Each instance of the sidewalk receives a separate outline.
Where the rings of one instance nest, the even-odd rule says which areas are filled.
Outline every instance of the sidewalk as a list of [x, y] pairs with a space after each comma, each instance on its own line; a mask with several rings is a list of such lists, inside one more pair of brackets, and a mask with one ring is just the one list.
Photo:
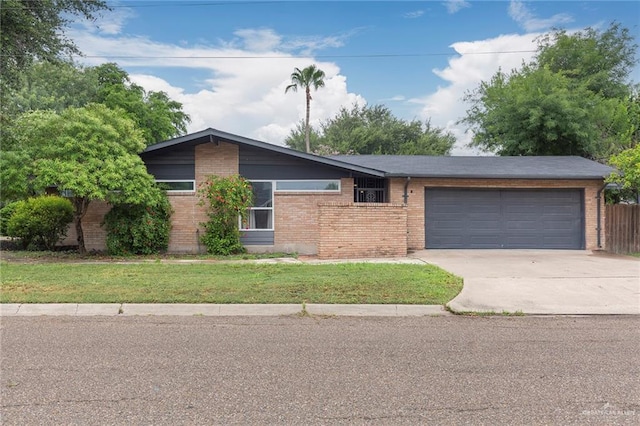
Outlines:
[[436, 316], [453, 315], [440, 305], [371, 305], [295, 304], [136, 304], [130, 303], [116, 304], [86, 304], [64, 303], [62, 304], [0, 304], [0, 316], [277, 316], [288, 315], [353, 316], [399, 317], [416, 316]]

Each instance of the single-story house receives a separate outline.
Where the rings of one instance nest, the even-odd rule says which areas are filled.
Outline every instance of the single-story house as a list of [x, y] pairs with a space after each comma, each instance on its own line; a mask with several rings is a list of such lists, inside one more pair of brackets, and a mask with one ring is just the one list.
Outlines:
[[[249, 251], [297, 252], [326, 258], [347, 257], [404, 256], [408, 250], [461, 248], [506, 249], [596, 249], [604, 236], [600, 235], [603, 180], [613, 171], [610, 167], [576, 156], [514, 157], [478, 157], [347, 155], [325, 157], [301, 152], [209, 128], [205, 130], [149, 146], [141, 155], [150, 173], [170, 188], [168, 192], [174, 211], [169, 252], [201, 253], [206, 249], [199, 243], [200, 223], [206, 220], [203, 207], [198, 205], [197, 187], [209, 175], [226, 175], [239, 174], [252, 181], [256, 201], [242, 232], [242, 241]], [[104, 249], [105, 232], [99, 225], [109, 205], [94, 202], [83, 220], [87, 249]]]

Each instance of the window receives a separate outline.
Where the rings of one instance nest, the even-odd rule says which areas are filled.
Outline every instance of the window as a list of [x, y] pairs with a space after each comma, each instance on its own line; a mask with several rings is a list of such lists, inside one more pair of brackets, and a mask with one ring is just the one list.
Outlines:
[[254, 195], [254, 206], [249, 209], [249, 213], [247, 219], [243, 221], [240, 225], [241, 230], [245, 231], [258, 230], [273, 230], [273, 182], [269, 181], [252, 181], [251, 184]]
[[195, 192], [195, 180], [156, 180], [157, 184], [158, 183], [169, 192]]
[[340, 180], [336, 179], [332, 180], [284, 180], [276, 182], [276, 191], [314, 192], [340, 192], [341, 190]]
[[387, 184], [384, 179], [372, 178], [354, 178], [354, 202], [359, 203], [382, 203], [386, 202], [386, 190]]

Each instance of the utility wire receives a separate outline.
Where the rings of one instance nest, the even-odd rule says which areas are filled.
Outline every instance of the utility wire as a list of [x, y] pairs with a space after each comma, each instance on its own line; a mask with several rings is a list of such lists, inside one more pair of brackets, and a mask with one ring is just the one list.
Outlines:
[[167, 1], [143, 2], [121, 3], [113, 4], [109, 2], [108, 5], [109, 8], [142, 8], [183, 6], [188, 7], [211, 6], [244, 5], [257, 4], [268, 4], [291, 3], [294, 1], [292, 0], [287, 1], [283, 0], [266, 0], [262, 1], [258, 0], [249, 1], [240, 0], [236, 1]]
[[537, 50], [514, 50], [512, 51], [494, 51], [480, 52], [458, 53], [420, 53], [398, 54], [354, 54], [342, 55], [338, 54], [334, 55], [289, 55], [271, 56], [246, 55], [232, 56], [228, 55], [186, 56], [178, 56], [174, 55], [168, 56], [156, 56], [152, 55], [146, 56], [122, 55], [72, 55], [78, 58], [106, 58], [129, 59], [290, 59], [307, 58], [312, 57], [318, 59], [345, 58], [387, 58], [412, 57], [449, 56], [453, 54], [462, 55], [474, 55], [507, 54], [533, 53]]

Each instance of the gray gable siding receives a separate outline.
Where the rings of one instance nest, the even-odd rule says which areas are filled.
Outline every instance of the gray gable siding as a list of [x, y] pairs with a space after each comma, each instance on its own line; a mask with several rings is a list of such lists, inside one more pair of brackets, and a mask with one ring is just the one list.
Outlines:
[[240, 240], [243, 245], [274, 245], [274, 231], [263, 231], [255, 230], [253, 231], [241, 231], [241, 235]]
[[316, 179], [335, 179], [352, 176], [352, 172], [319, 164], [279, 153], [241, 145], [239, 153], [239, 170], [241, 175], [249, 179], [262, 180], [274, 180], [279, 179], [283, 180]]
[[186, 180], [195, 179], [195, 146], [183, 146], [156, 152], [142, 153], [141, 157], [146, 165], [149, 173], [153, 175], [156, 179], [165, 180]]

